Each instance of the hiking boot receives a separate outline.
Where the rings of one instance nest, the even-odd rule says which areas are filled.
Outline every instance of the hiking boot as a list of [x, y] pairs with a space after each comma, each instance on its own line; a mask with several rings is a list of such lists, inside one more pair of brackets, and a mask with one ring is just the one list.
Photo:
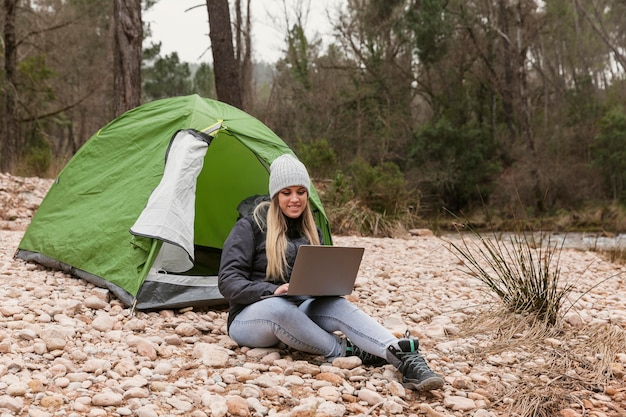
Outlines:
[[400, 361], [398, 368], [403, 375], [402, 382], [405, 387], [411, 389], [418, 391], [423, 391], [439, 389], [444, 385], [444, 380], [430, 369], [424, 358], [419, 354], [418, 350], [419, 344], [416, 338], [403, 338], [398, 341], [400, 351], [393, 346], [389, 346], [388, 352]]
[[398, 340], [398, 344], [402, 352], [417, 352], [419, 349], [419, 340], [411, 336], [409, 332], [407, 331], [404, 338], [402, 338]]
[[381, 366], [388, 363], [386, 359], [380, 357], [367, 352], [363, 350], [355, 345], [353, 345], [350, 341], [346, 339], [346, 356], [358, 356], [361, 360], [363, 365]]

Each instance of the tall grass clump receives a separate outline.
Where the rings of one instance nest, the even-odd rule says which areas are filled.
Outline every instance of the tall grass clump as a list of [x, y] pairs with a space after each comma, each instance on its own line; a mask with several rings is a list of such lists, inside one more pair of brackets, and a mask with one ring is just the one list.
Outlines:
[[513, 233], [509, 238], [488, 237], [476, 230], [469, 229], [472, 240], [462, 236], [461, 243], [451, 242], [453, 251], [465, 268], [463, 272], [479, 280], [494, 294], [501, 300], [507, 310], [516, 314], [528, 314], [549, 325], [555, 325], [562, 316], [562, 306], [573, 288], [572, 284], [561, 285], [559, 261], [563, 245], [552, 242], [541, 233], [538, 238], [531, 234], [524, 232]]

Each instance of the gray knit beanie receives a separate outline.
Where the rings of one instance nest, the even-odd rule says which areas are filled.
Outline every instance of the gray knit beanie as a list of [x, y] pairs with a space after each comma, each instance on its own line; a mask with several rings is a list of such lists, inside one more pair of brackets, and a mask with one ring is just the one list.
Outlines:
[[282, 189], [292, 186], [304, 186], [310, 195], [310, 178], [305, 166], [293, 156], [289, 154], [283, 154], [275, 159], [270, 166], [269, 188], [270, 198], [272, 198]]

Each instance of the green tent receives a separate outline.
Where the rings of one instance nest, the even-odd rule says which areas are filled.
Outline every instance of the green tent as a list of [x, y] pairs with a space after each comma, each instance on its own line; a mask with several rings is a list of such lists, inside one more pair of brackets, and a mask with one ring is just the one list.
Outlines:
[[[238, 109], [220, 102], [193, 95], [154, 101], [130, 110], [108, 124], [87, 141], [62, 170], [36, 212], [19, 246], [16, 257], [65, 271], [111, 291], [127, 306], [143, 310], [216, 305], [225, 303], [217, 287], [217, 271], [223, 243], [239, 215], [240, 203], [249, 197], [268, 194], [269, 164], [279, 155], [293, 152], [279, 137], [260, 121]], [[312, 186], [310, 199], [315, 218], [327, 244], [332, 244], [329, 225], [317, 192]]]

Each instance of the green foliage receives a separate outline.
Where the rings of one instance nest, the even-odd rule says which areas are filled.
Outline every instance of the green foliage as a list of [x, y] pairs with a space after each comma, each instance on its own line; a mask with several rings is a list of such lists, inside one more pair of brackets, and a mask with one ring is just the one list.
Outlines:
[[[375, 207], [375, 213], [404, 210], [381, 192], [368, 176], [369, 169], [381, 169], [388, 160], [397, 164], [408, 179], [410, 192], [418, 186], [422, 200], [468, 212], [484, 202], [492, 209], [506, 211], [516, 197], [530, 205], [570, 209], [590, 199], [625, 201], [624, 155], [619, 113], [604, 118], [601, 132], [599, 121], [606, 109], [625, 102], [626, 84], [616, 69], [615, 51], [621, 48], [619, 36], [603, 36], [597, 28], [608, 34], [619, 34], [624, 26], [626, 2], [605, 2], [606, 7], [595, 8], [595, 2], [550, 1], [533, 8], [531, 2], [466, 2], [462, 0], [375, 0], [346, 2], [345, 6], [328, 14], [335, 39], [322, 43], [304, 24], [305, 8], [284, 29], [286, 55], [260, 78], [255, 70], [246, 111], [258, 117], [280, 136], [308, 144], [299, 153], [318, 177], [333, 178], [335, 167], [347, 167], [357, 154], [378, 167], [370, 167], [357, 175], [347, 170], [333, 180], [343, 188], [337, 195], [340, 201], [359, 193], [364, 208]], [[110, 104], [117, 93], [113, 89], [112, 2], [89, 0], [23, 2], [16, 10], [17, 71], [12, 90], [19, 103], [9, 121], [17, 121], [20, 158], [33, 131], [40, 130], [59, 159], [74, 151], [112, 116]], [[159, 43], [144, 50], [144, 101], [194, 92], [215, 98], [211, 68], [205, 64], [196, 69], [180, 61], [175, 54], [162, 58]], [[315, 143], [319, 137], [328, 141], [337, 161], [331, 164], [325, 145]], [[60, 127], [43, 119], [67, 116], [68, 124]], [[144, 19], [144, 46], [151, 42], [149, 19]], [[144, 11], [156, 0], [142, 0]], [[3, 46], [11, 46], [10, 35]]]
[[202, 63], [198, 68], [195, 73], [193, 79], [193, 88], [195, 92], [199, 95], [203, 97], [216, 99], [217, 97], [215, 85], [214, 74], [213, 68], [206, 63]]
[[561, 285], [559, 261], [562, 247], [551, 242], [549, 236], [545, 242], [542, 234], [536, 242], [534, 237], [523, 232], [514, 234], [510, 238], [508, 243], [494, 236], [492, 238], [486, 237], [476, 230], [470, 230], [473, 239], [462, 237], [459, 244], [452, 242], [451, 246], [464, 267], [464, 272], [480, 281], [495, 294], [510, 312], [533, 316], [540, 321], [550, 325], [556, 325], [563, 314], [562, 307], [573, 288], [573, 284]]
[[142, 8], [144, 12], [148, 10], [154, 6], [159, 0], [142, 0]]
[[[23, 58], [18, 64], [20, 100], [22, 108], [27, 110], [18, 117], [29, 119], [34, 115], [42, 114], [49, 111], [49, 107], [56, 97], [52, 87], [53, 79], [58, 75], [47, 64], [46, 55], [40, 54]], [[21, 130], [25, 137], [25, 142], [21, 151], [20, 171], [29, 176], [46, 176], [51, 163], [52, 154], [50, 146], [42, 137], [41, 131], [49, 125], [44, 121], [35, 119], [21, 124]]]
[[174, 52], [164, 57], [157, 56], [152, 66], [146, 66], [142, 69], [143, 87], [143, 91], [148, 101], [157, 99], [192, 94], [192, 86], [190, 69], [188, 63], [179, 61], [178, 53]]
[[41, 107], [55, 99], [55, 94], [49, 82], [57, 75], [46, 63], [46, 59], [45, 55], [39, 54], [28, 57], [19, 62], [18, 68], [19, 76], [19, 87], [21, 100], [37, 107]]
[[397, 165], [391, 162], [385, 162], [377, 166], [373, 166], [360, 158], [356, 158], [349, 166], [348, 171], [350, 178], [351, 187], [355, 197], [364, 203], [367, 207], [376, 212], [385, 214], [394, 215], [405, 211], [407, 207], [411, 206], [413, 202], [403, 174]]
[[310, 83], [308, 74], [309, 70], [309, 59], [308, 55], [309, 51], [309, 45], [303, 27], [298, 24], [293, 26], [288, 35], [288, 47], [287, 58], [290, 65], [289, 67], [295, 78], [307, 91], [310, 87]]
[[306, 165], [309, 170], [310, 175], [317, 178], [328, 178], [335, 170], [337, 163], [337, 157], [334, 150], [330, 145], [327, 139], [320, 139], [305, 143], [301, 140], [299, 140], [296, 146], [297, 154], [302, 162]]
[[33, 137], [27, 142], [24, 152], [24, 157], [22, 161], [23, 165], [21, 169], [23, 171], [23, 175], [31, 176], [46, 177], [51, 163], [52, 153], [49, 145], [38, 133], [33, 133]]
[[598, 99], [593, 93], [593, 84], [590, 75], [577, 76], [575, 87], [566, 93], [567, 107], [567, 122], [572, 125], [590, 124], [595, 123], [597, 119], [601, 114], [602, 108]]
[[616, 107], [607, 113], [600, 122], [600, 132], [594, 139], [594, 143], [592, 148], [593, 154], [593, 165], [603, 173], [606, 187], [612, 192], [613, 198], [623, 203], [626, 203], [626, 114], [623, 107]]
[[[325, 210], [331, 222], [331, 228], [336, 233], [344, 235], [356, 235], [391, 237], [406, 233], [406, 229], [413, 227], [419, 222], [417, 211], [417, 199], [411, 198], [411, 194], [407, 191], [398, 169], [391, 164], [384, 167], [373, 167], [361, 160], [357, 160], [350, 167], [350, 175], [346, 175], [341, 171], [337, 171], [331, 183], [325, 190], [323, 196]], [[368, 183], [372, 188], [372, 192], [365, 191]], [[386, 199], [385, 204], [381, 205], [381, 201]]]
[[469, 125], [455, 126], [444, 117], [439, 120], [427, 123], [418, 130], [411, 154], [411, 159], [420, 177], [422, 192], [433, 196], [447, 208], [454, 211], [464, 207], [473, 202], [488, 198], [491, 190], [491, 182], [496, 174], [500, 171], [500, 164], [497, 158], [498, 146], [486, 129]]
[[410, 8], [406, 15], [407, 25], [413, 32], [415, 36], [415, 42], [417, 49], [417, 54], [421, 62], [425, 65], [431, 64], [439, 60], [447, 51], [447, 43], [449, 42], [452, 31], [452, 24], [447, 14], [446, 3], [439, 0], [424, 0], [420, 2], [420, 7]]
[[143, 61], [142, 76], [144, 97], [148, 101], [156, 99], [196, 93], [203, 97], [216, 98], [216, 92], [213, 68], [205, 63], [200, 64], [192, 76], [189, 64], [185, 62], [180, 62], [177, 52], [164, 57], [160, 56], [161, 43], [153, 44], [143, 50]]
[[330, 185], [324, 194], [325, 205], [340, 207], [355, 199], [350, 177], [346, 176], [342, 171], [337, 171]]
[[144, 68], [148, 65], [156, 60], [160, 55], [161, 46], [161, 42], [157, 43], [152, 43], [147, 47], [142, 49], [142, 64]]
[[403, 175], [397, 166], [392, 163], [387, 163], [374, 167], [358, 157], [348, 168], [347, 174], [342, 171], [336, 171], [331, 183], [324, 189], [323, 198], [325, 209], [331, 221], [331, 225], [335, 233], [346, 234], [356, 234], [372, 236], [395, 236], [396, 232], [403, 231], [417, 224], [417, 205], [419, 201], [407, 188]]

